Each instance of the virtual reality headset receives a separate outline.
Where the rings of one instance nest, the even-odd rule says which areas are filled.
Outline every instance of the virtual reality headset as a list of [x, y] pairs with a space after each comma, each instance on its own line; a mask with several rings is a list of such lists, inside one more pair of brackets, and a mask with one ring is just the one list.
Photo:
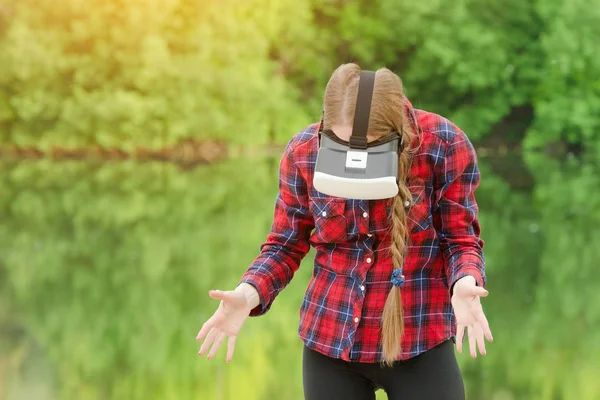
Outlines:
[[323, 119], [321, 123], [318, 135], [319, 141], [319, 148], [314, 172], [313, 185], [316, 190], [327, 195], [349, 199], [370, 200], [392, 198], [398, 194], [398, 172], [399, 156], [404, 148], [403, 138], [401, 134], [395, 131], [384, 137], [371, 142], [367, 142], [367, 135], [373, 88], [375, 79], [375, 72], [369, 71], [361, 71], [354, 119], [351, 137], [348, 142], [341, 139], [331, 130], [323, 130]]

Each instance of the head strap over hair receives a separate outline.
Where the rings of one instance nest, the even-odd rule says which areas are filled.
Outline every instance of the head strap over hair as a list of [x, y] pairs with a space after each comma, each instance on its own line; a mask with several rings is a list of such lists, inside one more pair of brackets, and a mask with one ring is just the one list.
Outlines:
[[[334, 141], [344, 145], [349, 145], [349, 148], [365, 150], [369, 147], [367, 136], [369, 119], [376, 73], [373, 71], [364, 71], [360, 72], [358, 93], [353, 124], [352, 133], [347, 143], [338, 137], [333, 131], [324, 129], [324, 118], [325, 110], [323, 106], [321, 120], [319, 124], [319, 139], [323, 133]], [[390, 136], [376, 139], [370, 145], [376, 145], [390, 141], [399, 136], [398, 155], [405, 150], [404, 136], [402, 133], [394, 131]]]
[[371, 71], [360, 71], [359, 86], [355, 111], [355, 116], [353, 124], [352, 133], [349, 142], [351, 148], [367, 149], [367, 135], [372, 96], [375, 78], [375, 72]]

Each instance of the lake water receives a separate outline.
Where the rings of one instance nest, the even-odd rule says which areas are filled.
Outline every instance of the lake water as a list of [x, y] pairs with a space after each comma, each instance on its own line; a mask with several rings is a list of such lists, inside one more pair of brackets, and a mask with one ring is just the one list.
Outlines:
[[[231, 289], [257, 253], [269, 229], [277, 186], [278, 158], [245, 158], [187, 170], [171, 164], [123, 162], [96, 164], [77, 162], [26, 161], [0, 164], [0, 400], [77, 399], [243, 400], [302, 399], [301, 343], [297, 336], [298, 310], [311, 272], [312, 250], [290, 285], [282, 292], [267, 315], [249, 320], [239, 337], [233, 362], [226, 365], [224, 347], [211, 362], [197, 355], [196, 333], [218, 304], [206, 294], [210, 288]], [[496, 340], [488, 345], [488, 355], [472, 360], [467, 353], [458, 356], [470, 400], [542, 399], [600, 399], [600, 167], [571, 160], [555, 161], [538, 155], [481, 158], [482, 183], [477, 192], [486, 257], [490, 296], [483, 302]]]

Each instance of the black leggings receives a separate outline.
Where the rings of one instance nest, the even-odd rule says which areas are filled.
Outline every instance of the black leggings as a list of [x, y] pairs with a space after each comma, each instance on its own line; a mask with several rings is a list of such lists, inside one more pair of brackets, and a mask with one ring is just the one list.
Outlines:
[[303, 381], [305, 400], [374, 400], [376, 389], [383, 389], [390, 400], [465, 400], [463, 379], [454, 352], [453, 340], [449, 340], [410, 360], [396, 362], [392, 367], [385, 368], [379, 363], [359, 363], [330, 358], [306, 347], [303, 352]]

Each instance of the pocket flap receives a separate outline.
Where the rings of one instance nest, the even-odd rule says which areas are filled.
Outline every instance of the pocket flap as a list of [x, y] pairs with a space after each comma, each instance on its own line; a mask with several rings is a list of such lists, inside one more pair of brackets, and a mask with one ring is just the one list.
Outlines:
[[317, 218], [328, 218], [336, 216], [344, 216], [346, 202], [345, 199], [331, 198], [312, 198], [310, 204], [311, 210]]

